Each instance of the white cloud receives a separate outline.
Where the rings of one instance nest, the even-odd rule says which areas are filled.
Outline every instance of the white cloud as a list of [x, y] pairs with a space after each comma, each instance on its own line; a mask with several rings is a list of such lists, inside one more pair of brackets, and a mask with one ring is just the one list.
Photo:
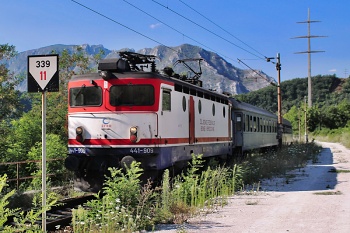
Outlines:
[[334, 73], [338, 71], [336, 69], [332, 69], [328, 71], [331, 73]]
[[159, 23], [155, 23], [157, 24], [151, 24], [150, 27], [152, 29], [154, 29], [161, 26], [163, 24]]

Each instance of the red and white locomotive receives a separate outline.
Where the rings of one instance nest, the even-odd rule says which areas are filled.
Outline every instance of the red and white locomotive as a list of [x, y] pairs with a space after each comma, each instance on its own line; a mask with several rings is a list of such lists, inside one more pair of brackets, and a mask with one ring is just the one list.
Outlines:
[[[120, 52], [120, 59], [103, 59], [99, 64], [99, 73], [87, 74], [74, 76], [69, 82], [68, 87], [69, 92], [68, 123], [69, 138], [68, 145], [69, 153], [65, 163], [66, 168], [76, 173], [75, 185], [81, 189], [96, 191], [100, 189], [109, 167], [121, 167], [135, 161], [141, 162], [146, 177], [155, 177], [160, 171], [169, 168], [179, 171], [187, 165], [193, 154], [202, 154], [204, 158], [209, 157], [231, 158], [236, 154], [240, 154], [247, 150], [278, 145], [277, 134], [277, 116], [266, 111], [238, 101], [225, 95], [203, 89], [199, 80], [195, 79], [183, 80], [169, 70], [165, 70], [165, 74], [160, 74], [155, 67], [155, 56], [126, 52]], [[285, 126], [290, 130], [290, 125], [288, 121]], [[143, 70], [150, 65], [150, 71]]]

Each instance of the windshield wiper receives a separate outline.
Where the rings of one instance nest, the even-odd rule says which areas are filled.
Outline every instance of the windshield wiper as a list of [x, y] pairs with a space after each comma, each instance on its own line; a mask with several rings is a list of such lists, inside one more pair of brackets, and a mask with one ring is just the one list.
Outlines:
[[77, 99], [80, 94], [81, 94], [83, 90], [86, 86], [84, 83], [80, 88], [76, 96], [75, 97], [75, 101]]

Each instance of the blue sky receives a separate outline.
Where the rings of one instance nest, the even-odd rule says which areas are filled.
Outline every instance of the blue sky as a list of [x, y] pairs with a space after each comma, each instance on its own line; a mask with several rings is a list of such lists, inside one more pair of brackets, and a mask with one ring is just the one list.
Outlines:
[[[0, 19], [0, 43], [14, 45], [19, 52], [55, 44], [79, 45], [84, 44], [101, 44], [108, 49], [132, 48], [136, 50], [143, 48], [155, 47], [160, 43], [167, 46], [176, 46], [186, 43], [196, 45], [217, 53], [238, 68], [246, 69], [247, 67], [238, 62], [237, 57], [254, 69], [262, 70], [269, 75], [277, 79], [277, 73], [274, 65], [263, 60], [263, 56], [274, 57], [280, 53], [282, 67], [281, 74], [281, 81], [298, 77], [303, 78], [308, 76], [308, 63], [307, 54], [293, 54], [296, 52], [307, 51], [307, 39], [290, 39], [294, 37], [307, 35], [307, 24], [298, 24], [297, 22], [306, 21], [309, 8], [311, 20], [318, 20], [322, 22], [311, 23], [311, 35], [327, 36], [328, 37], [311, 39], [311, 50], [322, 50], [326, 52], [312, 54], [312, 75], [321, 75], [334, 74], [342, 78], [350, 75], [350, 1], [346, 0], [330, 1], [326, 0], [171, 0], [77, 0], [13, 0], [2, 1]], [[76, 1], [105, 16], [101, 16], [76, 3]]]

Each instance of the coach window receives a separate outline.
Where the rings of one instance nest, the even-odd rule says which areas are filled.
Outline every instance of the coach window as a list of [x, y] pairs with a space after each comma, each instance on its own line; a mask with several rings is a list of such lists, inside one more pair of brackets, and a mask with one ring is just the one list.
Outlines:
[[259, 118], [260, 132], [263, 132], [263, 123], [262, 118]]
[[246, 127], [245, 129], [246, 125], [245, 118], [245, 114], [243, 114], [243, 131], [246, 131]]
[[274, 124], [274, 132], [277, 132], [277, 125], [275, 121]]
[[255, 115], [253, 118], [253, 131], [256, 132], [257, 130], [257, 123]]
[[236, 119], [236, 131], [241, 131], [242, 129], [242, 118], [241, 114], [237, 114]]
[[266, 121], [267, 120], [263, 119], [263, 132], [266, 132]]
[[162, 110], [165, 111], [171, 111], [171, 91], [166, 89], [164, 89], [163, 91], [162, 98], [163, 96], [162, 105]]
[[250, 132], [253, 132], [253, 123], [252, 116], [250, 116]]
[[215, 104], [213, 102], [212, 109], [212, 115], [215, 116]]
[[223, 116], [225, 119], [226, 111], [225, 113], [226, 109], [225, 111], [225, 106], [223, 106]]
[[249, 130], [249, 126], [250, 128], [249, 123], [249, 115], [244, 115], [246, 116], [245, 119], [245, 131], [248, 132]]

